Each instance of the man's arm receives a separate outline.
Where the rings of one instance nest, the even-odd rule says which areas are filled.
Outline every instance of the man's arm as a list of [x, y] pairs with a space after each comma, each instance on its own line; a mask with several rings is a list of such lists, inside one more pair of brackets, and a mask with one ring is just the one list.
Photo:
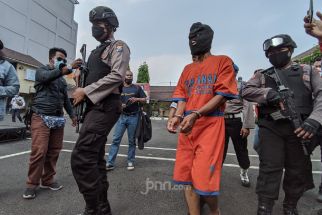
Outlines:
[[[314, 100], [314, 107], [312, 113], [310, 114], [309, 118], [313, 119], [320, 123], [321, 126], [322, 124], [322, 79], [320, 76], [319, 71], [313, 68], [311, 78], [312, 78], [311, 82], [313, 95], [315, 99]], [[309, 80], [305, 80], [305, 82], [309, 82]], [[306, 85], [309, 85], [309, 83], [306, 83]]]
[[71, 103], [68, 96], [67, 89], [67, 84], [65, 80], [63, 80], [64, 84], [64, 107], [70, 118], [73, 119], [75, 116], [75, 114]]
[[141, 103], [146, 103], [147, 99], [147, 97], [145, 93], [141, 87], [139, 85], [139, 89], [137, 101]]
[[123, 83], [124, 78], [126, 72], [128, 68], [130, 57], [130, 51], [128, 47], [125, 43], [121, 41], [117, 41], [111, 48], [111, 73], [96, 82], [91, 84], [84, 88], [85, 93], [88, 98], [95, 104], [103, 99], [110, 94]]
[[322, 49], [322, 13], [318, 11], [316, 14], [318, 16], [319, 20], [315, 20], [314, 18], [312, 23], [309, 23], [309, 18], [307, 16], [304, 18], [304, 22], [305, 22], [304, 26], [306, 33], [318, 39], [320, 46], [321, 51]]
[[264, 78], [264, 75], [260, 72], [258, 72], [243, 86], [241, 93], [242, 98], [248, 100], [246, 101], [255, 102], [259, 104], [266, 104], [267, 102], [267, 95], [271, 88], [261, 88], [262, 86], [262, 82]]
[[[4, 81], [3, 86], [0, 86], [0, 97], [10, 97], [15, 95], [18, 94], [20, 86], [19, 81], [16, 70], [15, 69], [9, 62], [8, 65], [9, 63], [8, 73], [3, 75], [6, 75], [6, 77], [2, 77], [4, 78], [3, 83]], [[0, 73], [0, 78], [2, 78], [1, 76], [1, 74]]]
[[45, 67], [42, 67], [38, 69], [37, 68], [35, 78], [36, 82], [38, 82], [43, 84], [51, 82], [63, 76], [63, 73], [58, 69], [56, 69], [50, 70]]
[[250, 129], [256, 128], [255, 127], [255, 120], [253, 108], [253, 104], [252, 103], [247, 101], [244, 98], [243, 101], [243, 128]]

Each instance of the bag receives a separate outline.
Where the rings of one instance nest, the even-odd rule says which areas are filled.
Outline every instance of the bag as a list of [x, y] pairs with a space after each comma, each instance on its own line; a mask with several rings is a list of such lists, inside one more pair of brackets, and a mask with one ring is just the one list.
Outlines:
[[64, 117], [54, 116], [52, 116], [40, 115], [43, 120], [43, 121], [49, 129], [54, 129], [61, 128], [65, 126], [66, 120]]

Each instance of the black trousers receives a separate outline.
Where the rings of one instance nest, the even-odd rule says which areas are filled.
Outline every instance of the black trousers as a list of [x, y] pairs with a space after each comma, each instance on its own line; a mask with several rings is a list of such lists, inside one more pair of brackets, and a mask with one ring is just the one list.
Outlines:
[[238, 162], [240, 167], [244, 169], [248, 169], [250, 165], [250, 161], [249, 159], [247, 145], [247, 138], [243, 138], [240, 134], [240, 132], [242, 128], [242, 123], [241, 118], [235, 118], [231, 119], [225, 119], [225, 140], [224, 157], [223, 161], [224, 163], [226, 157], [229, 143], [229, 138], [231, 138], [236, 154]]
[[310, 156], [305, 156], [299, 139], [295, 136], [293, 127], [290, 121], [284, 120], [275, 121], [267, 119], [259, 119], [259, 137], [260, 145], [259, 158], [260, 162], [259, 169], [259, 175], [257, 181], [256, 192], [260, 198], [261, 197], [276, 200], [278, 199], [280, 185], [283, 174], [283, 169], [285, 169], [283, 184], [283, 188], [285, 193], [285, 198], [298, 200], [307, 189], [308, 184], [312, 177], [312, 173], [309, 169], [311, 166]]
[[12, 122], [16, 122], [16, 116], [18, 118], [21, 123], [22, 121], [22, 119], [20, 115], [20, 109], [12, 109]]
[[87, 205], [97, 205], [100, 196], [107, 196], [107, 192], [109, 185], [106, 172], [105, 147], [107, 136], [118, 119], [121, 112], [121, 102], [118, 95], [118, 98], [107, 99], [98, 106], [90, 106], [87, 111], [83, 124], [80, 131], [79, 137], [73, 150], [71, 157], [71, 166], [74, 177], [77, 183], [79, 190], [83, 195]]

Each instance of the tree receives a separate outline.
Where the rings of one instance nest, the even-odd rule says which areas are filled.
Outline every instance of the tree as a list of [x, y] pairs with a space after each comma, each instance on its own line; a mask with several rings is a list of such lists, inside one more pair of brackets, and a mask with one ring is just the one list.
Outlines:
[[316, 58], [321, 56], [321, 53], [318, 47], [311, 53], [312, 54], [302, 57], [304, 58], [299, 59], [299, 62], [305, 64], [312, 64], [314, 63]]
[[149, 74], [149, 70], [148, 66], [146, 62], [145, 62], [139, 67], [138, 72], [137, 79], [137, 83], [149, 83], [150, 79]]

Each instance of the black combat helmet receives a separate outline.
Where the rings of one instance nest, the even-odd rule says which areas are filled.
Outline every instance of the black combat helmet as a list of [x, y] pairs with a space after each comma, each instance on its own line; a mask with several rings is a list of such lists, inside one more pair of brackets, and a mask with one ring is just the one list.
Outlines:
[[118, 26], [119, 28], [119, 23], [116, 15], [113, 10], [107, 7], [103, 6], [98, 6], [91, 10], [89, 14], [89, 21], [93, 23], [93, 22], [97, 21], [101, 21], [106, 22], [113, 27], [114, 31], [115, 31]]
[[297, 47], [297, 45], [296, 44], [290, 36], [286, 34], [282, 34], [274, 36], [269, 39], [265, 40], [263, 44], [263, 50], [264, 50], [267, 57], [268, 50], [271, 48], [282, 47], [291, 47], [293, 51], [295, 47], [296, 49]]

